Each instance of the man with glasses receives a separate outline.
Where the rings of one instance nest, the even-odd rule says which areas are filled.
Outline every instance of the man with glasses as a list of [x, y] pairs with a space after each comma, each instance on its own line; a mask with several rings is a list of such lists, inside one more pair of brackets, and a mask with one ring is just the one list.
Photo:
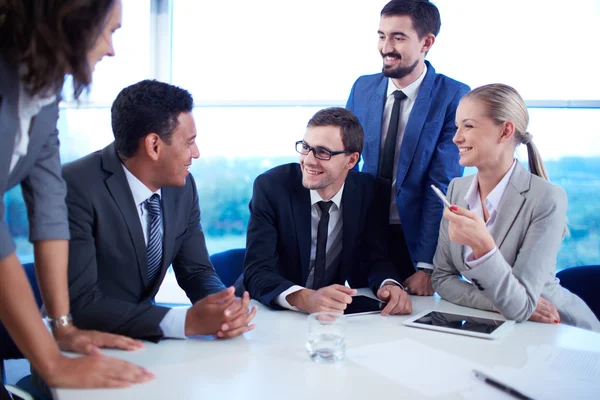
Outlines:
[[280, 166], [263, 173], [255, 181], [250, 208], [244, 276], [244, 283], [253, 298], [274, 309], [288, 309], [309, 312], [325, 311], [343, 313], [356, 291], [343, 285], [347, 279], [351, 283], [366, 280], [380, 299], [388, 302], [381, 315], [412, 313], [412, 303], [399, 283], [399, 276], [389, 260], [375, 201], [375, 180], [371, 175], [351, 171], [359, 159], [363, 143], [363, 131], [356, 116], [344, 108], [328, 108], [318, 112], [310, 119], [303, 140], [296, 142], [296, 149], [300, 154], [299, 162]]

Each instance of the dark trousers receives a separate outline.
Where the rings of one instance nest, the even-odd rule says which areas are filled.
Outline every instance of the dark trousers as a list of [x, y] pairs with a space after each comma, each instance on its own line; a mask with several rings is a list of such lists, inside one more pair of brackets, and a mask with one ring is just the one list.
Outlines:
[[401, 224], [392, 224], [388, 226], [388, 249], [391, 260], [395, 266], [397, 271], [402, 279], [401, 283], [416, 272], [414, 263], [411, 258], [406, 243], [405, 238]]

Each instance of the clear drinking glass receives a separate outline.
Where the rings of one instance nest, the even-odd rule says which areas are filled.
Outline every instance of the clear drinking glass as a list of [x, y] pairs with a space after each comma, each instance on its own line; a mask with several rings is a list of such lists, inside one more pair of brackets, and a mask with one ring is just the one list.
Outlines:
[[319, 312], [308, 315], [308, 338], [306, 343], [306, 347], [310, 359], [318, 363], [334, 363], [342, 360], [345, 356], [345, 334], [346, 322], [345, 318], [342, 314], [325, 312]]

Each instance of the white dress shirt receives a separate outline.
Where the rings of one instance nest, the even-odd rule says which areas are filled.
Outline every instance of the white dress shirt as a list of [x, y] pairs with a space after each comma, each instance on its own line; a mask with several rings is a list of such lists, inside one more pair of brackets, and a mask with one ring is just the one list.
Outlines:
[[[136, 177], [122, 164], [128, 183], [132, 193], [142, 228], [146, 245], [148, 242], [148, 214], [145, 202], [149, 198], [154, 194], [158, 194], [161, 198], [161, 189], [153, 192], [143, 183]], [[189, 307], [173, 308], [167, 312], [159, 326], [163, 332], [164, 336], [170, 338], [178, 338], [185, 339], [185, 318]], [[161, 223], [161, 235], [163, 225]]]
[[23, 82], [19, 82], [19, 93], [18, 110], [20, 122], [15, 139], [13, 154], [9, 168], [9, 174], [12, 172], [19, 160], [27, 154], [29, 142], [29, 132], [32, 120], [32, 118], [36, 116], [44, 106], [50, 104], [56, 100], [56, 96], [45, 97], [38, 95], [32, 97]]
[[[489, 194], [484, 201], [484, 205], [489, 214], [489, 218], [486, 222], [486, 227], [489, 233], [497, 219], [497, 210], [505, 192], [517, 162], [515, 158], [511, 167], [505, 175]], [[475, 176], [464, 198], [468, 205], [470, 210], [483, 219], [484, 219], [484, 214], [479, 189], [477, 176]], [[463, 257], [467, 268], [471, 269], [476, 267], [481, 264], [495, 254], [497, 247], [496, 247], [478, 259], [474, 259], [472, 247], [464, 245], [463, 248]]]
[[[393, 91], [400, 90], [408, 97], [401, 102], [400, 117], [398, 128], [398, 133], [395, 153], [394, 158], [391, 197], [389, 215], [389, 224], [399, 224], [401, 223], [398, 211], [396, 199], [396, 189], [397, 170], [401, 145], [406, 125], [420, 89], [423, 80], [427, 72], [427, 66], [425, 65], [422, 74], [413, 82], [404, 88], [401, 89], [396, 87], [392, 79], [388, 77], [387, 95], [383, 114], [381, 138], [381, 151], [383, 151], [385, 140], [387, 133], [389, 127], [394, 100]], [[422, 262], [417, 262], [417, 268], [434, 269], [433, 264]]]
[[382, 124], [381, 141], [381, 145], [380, 150], [383, 151], [385, 141], [390, 123], [392, 109], [395, 100], [393, 95], [393, 91], [400, 90], [407, 96], [401, 103], [397, 140], [393, 166], [393, 173], [389, 220], [389, 224], [399, 224], [401, 223], [397, 208], [396, 197], [396, 181], [399, 156], [404, 133], [409, 117], [417, 97], [423, 80], [427, 71], [426, 64], [422, 73], [414, 82], [403, 88], [396, 87], [392, 79], [388, 77], [387, 96], [384, 108]]

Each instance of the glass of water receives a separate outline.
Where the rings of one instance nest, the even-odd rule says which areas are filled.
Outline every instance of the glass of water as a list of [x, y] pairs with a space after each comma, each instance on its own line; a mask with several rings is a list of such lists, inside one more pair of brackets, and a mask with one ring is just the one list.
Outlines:
[[345, 336], [346, 322], [345, 318], [342, 314], [325, 312], [319, 312], [308, 315], [308, 338], [306, 346], [310, 359], [318, 363], [334, 363], [342, 360], [345, 356]]

